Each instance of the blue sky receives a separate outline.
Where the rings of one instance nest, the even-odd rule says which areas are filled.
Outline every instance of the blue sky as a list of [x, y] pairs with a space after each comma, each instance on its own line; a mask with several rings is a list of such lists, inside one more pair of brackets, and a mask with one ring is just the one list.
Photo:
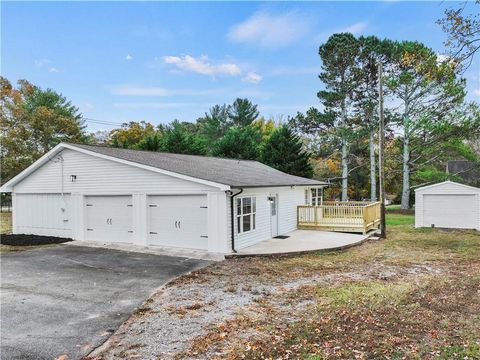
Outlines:
[[[386, 2], [85, 2], [1, 2], [1, 74], [13, 82], [24, 78], [43, 88], [49, 87], [63, 94], [79, 107], [84, 117], [111, 122], [108, 126], [87, 121], [89, 130], [110, 129], [123, 122], [144, 120], [156, 124], [169, 122], [174, 119], [193, 121], [215, 104], [230, 103], [237, 97], [246, 97], [258, 104], [262, 115], [279, 119], [319, 104], [315, 94], [320, 88], [318, 46], [333, 33], [343, 31], [402, 40], [419, 40], [442, 54], [445, 36], [435, 21], [442, 16], [444, 9], [458, 3], [441, 1], [423, 2]], [[470, 100], [480, 100], [479, 63], [478, 58], [466, 74]]]

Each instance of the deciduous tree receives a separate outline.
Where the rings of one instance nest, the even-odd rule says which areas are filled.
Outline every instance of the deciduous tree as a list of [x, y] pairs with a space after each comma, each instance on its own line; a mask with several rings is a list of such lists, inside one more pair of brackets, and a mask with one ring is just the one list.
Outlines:
[[1, 178], [2, 182], [12, 177], [59, 143], [63, 141], [80, 142], [84, 135], [84, 128], [81, 115], [76, 107], [62, 95], [50, 89], [44, 90], [24, 80], [18, 81], [18, 87], [14, 88], [6, 78], [0, 76], [0, 89], [1, 93], [0, 104], [1, 148], [2, 171]]

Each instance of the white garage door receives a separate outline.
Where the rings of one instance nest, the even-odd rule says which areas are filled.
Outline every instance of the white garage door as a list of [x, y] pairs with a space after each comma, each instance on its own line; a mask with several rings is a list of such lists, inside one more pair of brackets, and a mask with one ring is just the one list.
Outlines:
[[423, 204], [423, 216], [424, 226], [429, 227], [433, 224], [437, 227], [454, 228], [477, 228], [477, 207], [475, 195], [447, 195], [441, 194], [443, 195], [424, 195]]
[[132, 242], [133, 229], [132, 220], [132, 196], [87, 196], [85, 199], [86, 212], [85, 235], [86, 240], [102, 241], [109, 242]]
[[164, 246], [208, 250], [207, 217], [207, 197], [204, 195], [188, 195], [186, 196], [149, 196], [147, 201], [148, 211], [148, 230], [149, 244]]
[[70, 213], [70, 194], [15, 194], [15, 208], [14, 208], [16, 223], [16, 232], [22, 234], [32, 234], [49, 236], [68, 237], [72, 237]]

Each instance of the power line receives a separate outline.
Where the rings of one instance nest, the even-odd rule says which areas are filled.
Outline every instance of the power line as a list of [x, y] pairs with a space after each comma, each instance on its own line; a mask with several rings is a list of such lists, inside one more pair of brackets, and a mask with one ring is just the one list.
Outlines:
[[97, 119], [82, 117], [82, 121], [83, 120], [88, 123], [103, 125], [117, 126], [120, 127], [124, 124], [109, 121]]

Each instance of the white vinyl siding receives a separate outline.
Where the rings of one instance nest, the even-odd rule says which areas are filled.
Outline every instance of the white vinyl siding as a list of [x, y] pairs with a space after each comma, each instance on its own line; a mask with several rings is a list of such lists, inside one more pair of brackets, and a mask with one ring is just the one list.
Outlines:
[[[208, 186], [181, 179], [109, 160], [100, 158], [65, 148], [61, 153], [63, 160], [63, 166], [64, 192], [98, 193], [120, 193], [129, 194], [136, 192], [165, 193], [163, 192], [176, 193], [195, 192], [213, 190], [213, 188]], [[14, 193], [58, 193], [61, 188], [61, 161], [53, 159], [14, 186]], [[71, 182], [71, 174], [76, 176], [75, 182]]]
[[14, 194], [14, 227], [13, 231], [16, 233], [45, 235], [43, 236], [72, 237], [72, 226], [70, 218], [70, 194]]
[[[271, 206], [268, 198], [273, 195], [278, 195], [278, 209], [277, 213], [278, 225], [278, 236], [296, 230], [297, 226], [297, 205], [302, 205], [304, 202], [304, 193], [305, 187], [275, 187], [273, 188], [260, 188], [244, 189], [240, 197], [254, 196], [256, 199], [256, 229], [245, 233], [238, 233], [237, 220], [235, 215], [235, 248], [240, 249], [271, 238]], [[236, 202], [234, 211], [236, 216]]]

